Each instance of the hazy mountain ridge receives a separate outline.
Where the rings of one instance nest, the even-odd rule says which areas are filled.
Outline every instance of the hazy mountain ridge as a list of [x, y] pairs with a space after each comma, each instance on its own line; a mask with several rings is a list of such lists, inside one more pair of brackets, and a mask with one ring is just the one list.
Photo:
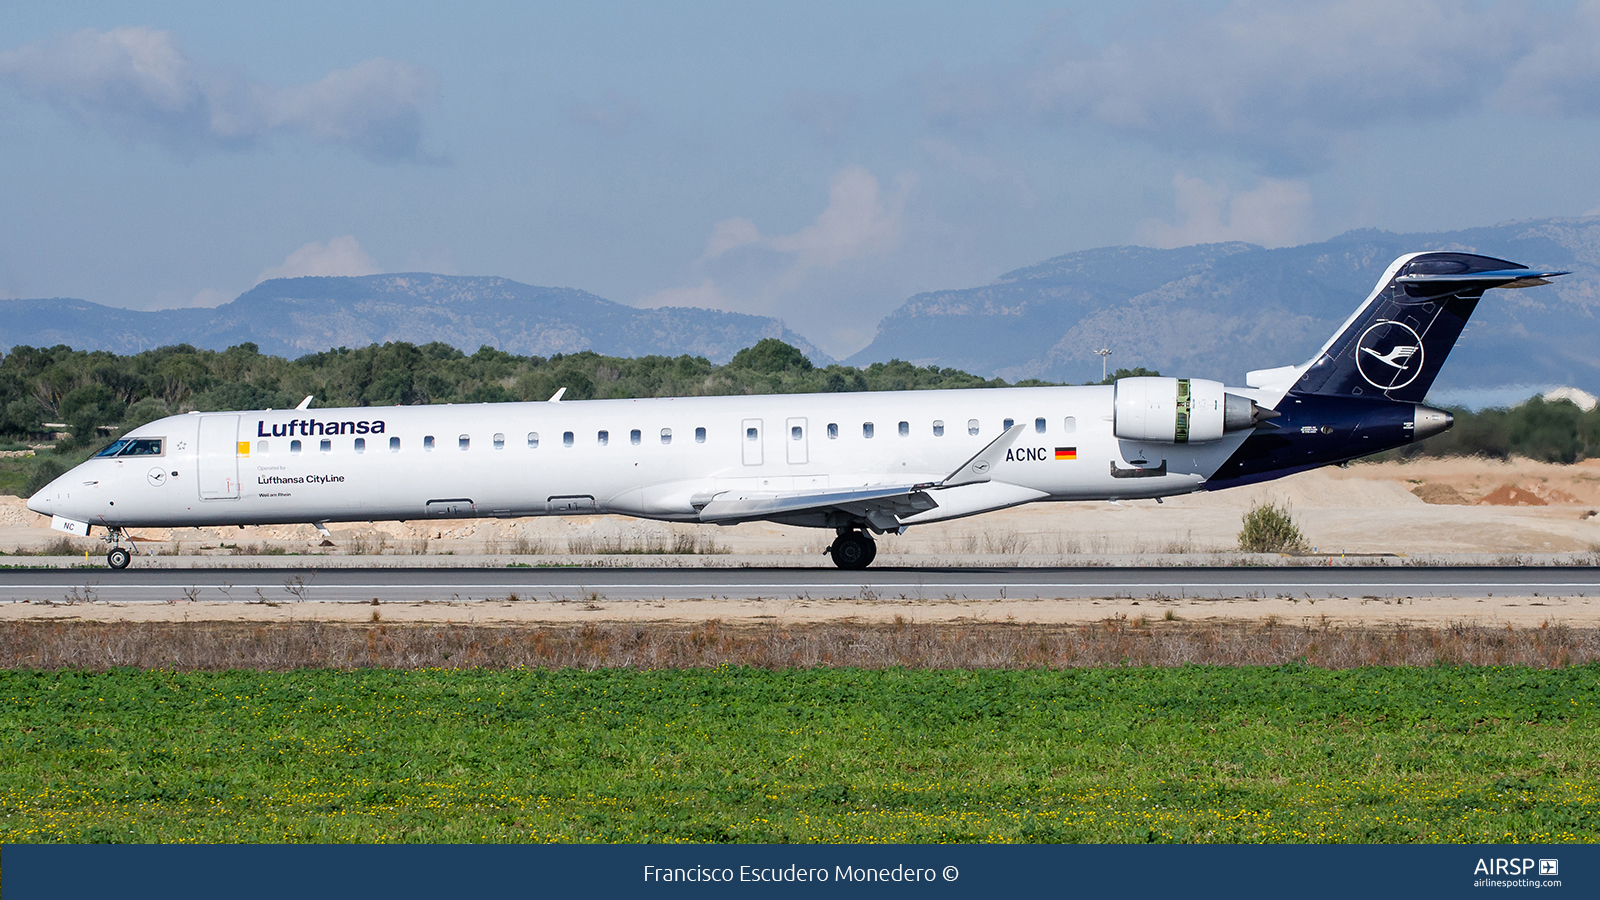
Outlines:
[[314, 277], [266, 280], [233, 301], [215, 308], [144, 312], [114, 308], [74, 299], [0, 301], [0, 346], [60, 344], [125, 353], [183, 342], [211, 350], [252, 341], [265, 353], [294, 357], [339, 346], [355, 347], [392, 341], [449, 343], [469, 353], [486, 344], [508, 352], [546, 356], [588, 350], [619, 356], [692, 354], [723, 364], [737, 351], [769, 336], [796, 346], [818, 363], [832, 362], [814, 346], [773, 318], [692, 308], [634, 309], [577, 289], [530, 286], [502, 278], [405, 273], [355, 277]]
[[963, 368], [978, 374], [1015, 379], [1031, 377], [1079, 382], [1099, 379], [1098, 348], [1111, 347], [1110, 366], [1143, 366], [1171, 373], [1241, 383], [1245, 370], [1305, 361], [1365, 297], [1388, 264], [1404, 252], [1433, 249], [1463, 249], [1524, 263], [1573, 270], [1550, 288], [1489, 292], [1440, 377], [1441, 388], [1565, 382], [1594, 391], [1600, 386], [1600, 217], [1536, 220], [1440, 233], [1396, 234], [1369, 229], [1349, 232], [1324, 242], [1271, 250], [1238, 242], [1162, 250], [1134, 247], [1103, 248], [1065, 255], [1004, 274], [989, 286], [917, 294], [883, 321], [872, 344], [846, 361], [858, 364], [892, 357]]

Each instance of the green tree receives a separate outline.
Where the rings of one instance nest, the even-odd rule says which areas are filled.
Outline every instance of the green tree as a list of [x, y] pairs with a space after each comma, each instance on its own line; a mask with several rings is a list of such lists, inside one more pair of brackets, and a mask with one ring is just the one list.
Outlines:
[[810, 372], [814, 367], [813, 363], [798, 349], [778, 339], [764, 338], [751, 347], [738, 351], [729, 363], [729, 367], [747, 369], [768, 374], [777, 374], [787, 372]]

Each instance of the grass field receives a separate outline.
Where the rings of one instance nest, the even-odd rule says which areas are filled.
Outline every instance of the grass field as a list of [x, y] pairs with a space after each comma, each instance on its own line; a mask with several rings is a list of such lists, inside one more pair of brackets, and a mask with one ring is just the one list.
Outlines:
[[1293, 664], [1283, 666], [970, 670], [814, 668], [300, 670], [290, 672], [0, 671], [0, 841], [736, 841], [741, 842], [1142, 841], [1571, 842], [1600, 836], [1600, 664], [1552, 668], [1431, 666], [1332, 670]]

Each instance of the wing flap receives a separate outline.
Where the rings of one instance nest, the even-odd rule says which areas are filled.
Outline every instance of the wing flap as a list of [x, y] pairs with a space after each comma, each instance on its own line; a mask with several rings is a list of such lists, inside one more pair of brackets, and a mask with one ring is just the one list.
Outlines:
[[728, 491], [714, 497], [700, 509], [700, 521], [708, 523], [729, 522], [760, 519], [811, 511], [835, 509], [859, 515], [876, 523], [885, 514], [897, 517], [910, 515], [932, 509], [938, 505], [926, 492], [927, 485], [889, 485], [853, 489], [806, 492], [754, 492]]

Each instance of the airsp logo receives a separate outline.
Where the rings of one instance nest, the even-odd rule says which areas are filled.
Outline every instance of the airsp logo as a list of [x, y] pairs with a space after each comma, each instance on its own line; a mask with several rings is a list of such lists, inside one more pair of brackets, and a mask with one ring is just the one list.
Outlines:
[[1399, 322], [1385, 320], [1374, 324], [1362, 334], [1356, 349], [1356, 363], [1359, 372], [1368, 383], [1383, 391], [1404, 387], [1412, 382], [1421, 371], [1424, 358], [1421, 338], [1411, 327]]

